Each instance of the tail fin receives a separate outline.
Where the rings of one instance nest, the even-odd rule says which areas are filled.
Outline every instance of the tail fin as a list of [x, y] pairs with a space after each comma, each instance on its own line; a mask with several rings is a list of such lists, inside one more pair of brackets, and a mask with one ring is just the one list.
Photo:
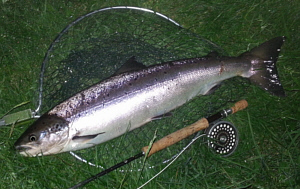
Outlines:
[[283, 44], [285, 40], [285, 36], [280, 36], [282, 37], [277, 37], [270, 40], [254, 48], [248, 52], [242, 54], [242, 56], [248, 59], [251, 58], [252, 69], [251, 71], [252, 73], [249, 79], [254, 83], [258, 85], [263, 89], [274, 95], [279, 96], [285, 96], [284, 90], [280, 82], [276, 66], [277, 59], [280, 52], [280, 49]]

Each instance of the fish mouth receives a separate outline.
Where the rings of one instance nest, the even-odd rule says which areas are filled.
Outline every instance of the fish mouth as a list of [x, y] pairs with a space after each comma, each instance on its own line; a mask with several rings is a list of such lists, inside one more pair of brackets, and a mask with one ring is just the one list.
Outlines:
[[33, 148], [31, 148], [31, 147], [23, 145], [18, 145], [14, 147], [16, 148], [15, 149], [19, 152], [22, 152], [27, 151]]

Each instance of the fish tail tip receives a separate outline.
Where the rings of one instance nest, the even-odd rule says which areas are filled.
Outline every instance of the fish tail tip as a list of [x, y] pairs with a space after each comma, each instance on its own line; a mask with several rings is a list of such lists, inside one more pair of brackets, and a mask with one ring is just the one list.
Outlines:
[[281, 36], [272, 39], [258, 46], [247, 52], [247, 57], [250, 53], [252, 60], [258, 60], [256, 61], [252, 61], [252, 71], [251, 69], [252, 74], [250, 78], [251, 81], [259, 86], [273, 95], [277, 96], [282, 97], [286, 96], [284, 90], [280, 81], [276, 65], [279, 55], [282, 46], [287, 37]]

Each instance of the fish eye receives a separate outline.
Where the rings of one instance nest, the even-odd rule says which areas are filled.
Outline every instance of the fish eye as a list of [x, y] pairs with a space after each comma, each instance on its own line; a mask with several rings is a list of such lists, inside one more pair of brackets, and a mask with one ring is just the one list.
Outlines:
[[36, 136], [32, 134], [32, 135], [29, 136], [29, 141], [31, 141], [32, 142], [37, 140], [37, 137]]

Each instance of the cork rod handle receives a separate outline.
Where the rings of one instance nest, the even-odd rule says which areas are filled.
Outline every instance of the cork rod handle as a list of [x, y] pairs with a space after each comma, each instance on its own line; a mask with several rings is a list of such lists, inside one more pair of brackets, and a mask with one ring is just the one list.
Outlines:
[[[148, 154], [148, 157], [155, 153], [172, 145], [182, 140], [195, 133], [208, 127], [209, 127], [209, 123], [207, 119], [206, 118], [202, 118], [196, 122], [186, 127], [172, 133], [157, 141], [152, 145], [151, 149]], [[244, 109], [248, 106], [248, 104], [246, 100], [242, 100], [235, 103], [235, 105], [230, 109], [232, 110], [232, 114]], [[142, 148], [142, 152], [146, 153], [148, 149], [148, 145]]]

